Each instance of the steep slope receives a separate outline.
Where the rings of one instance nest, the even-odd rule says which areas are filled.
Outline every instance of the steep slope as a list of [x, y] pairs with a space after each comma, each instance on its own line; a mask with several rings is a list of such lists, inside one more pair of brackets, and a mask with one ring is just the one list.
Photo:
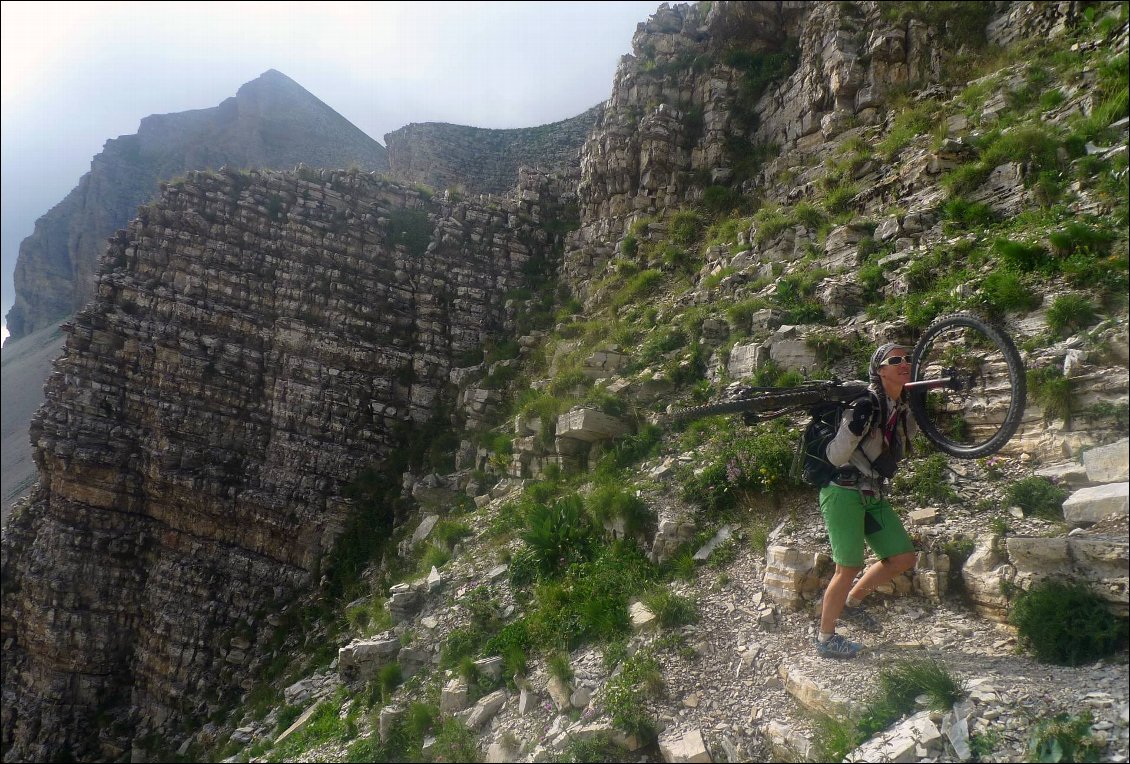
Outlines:
[[503, 301], [547, 255], [546, 235], [523, 220], [543, 212], [532, 204], [491, 207], [433, 202], [416, 191], [357, 172], [283, 174], [227, 170], [174, 183], [109, 244], [98, 283], [98, 297], [67, 326], [66, 352], [48, 383], [47, 402], [31, 426], [40, 487], [10, 518], [3, 537], [3, 738], [6, 760], [119, 757], [138, 736], [208, 714], [261, 664], [256, 646], [270, 642], [280, 608], [324, 576], [340, 576], [326, 556], [345, 527], [377, 544], [391, 526], [393, 514], [372, 514], [358, 527], [350, 486], [369, 468], [413, 448], [412, 431], [426, 430], [449, 402], [447, 377], [457, 358], [472, 354], [508, 325]]
[[[449, 499], [426, 504], [364, 579], [376, 592], [356, 599], [317, 632], [339, 652], [312, 653], [296, 638], [275, 653], [288, 669], [265, 675], [227, 721], [170, 741], [197, 757], [228, 756], [252, 760], [727, 761], [758, 760], [1029, 760], [1058, 746], [1113, 761], [1128, 755], [1126, 439], [1130, 345], [1127, 334], [1127, 18], [1124, 6], [1023, 3], [994, 6], [978, 3], [717, 3], [662, 8], [640, 28], [616, 76], [612, 98], [582, 153], [579, 229], [566, 235], [564, 280], [570, 293], [543, 336], [524, 337], [483, 381], [467, 378], [461, 399], [498, 401], [496, 433], [473, 464], [503, 479], [468, 505]], [[727, 382], [789, 386], [808, 373], [857, 376], [875, 343], [913, 340], [935, 316], [958, 309], [987, 314], [1017, 341], [1030, 374], [1030, 401], [1020, 434], [991, 460], [952, 461], [923, 443], [890, 490], [920, 553], [917, 567], [868, 601], [886, 633], [845, 632], [869, 646], [855, 664], [819, 660], [809, 644], [831, 561], [814, 491], [798, 485], [789, 470], [801, 417], [747, 427], [725, 418], [657, 428], [667, 404], [701, 401]], [[1106, 657], [1070, 667], [1041, 664], [1006, 620], [1048, 580], [1076, 580], [1089, 591], [1094, 624], [1059, 631], [1068, 643], [1106, 642]], [[945, 703], [923, 710], [926, 691], [900, 673], [882, 708], [883, 672], [925, 667], [954, 682]], [[460, 480], [456, 474], [405, 478], [413, 496]], [[496, 390], [503, 369], [518, 377], [507, 390]], [[1081, 511], [1086, 496], [1111, 498]]]
[[[860, 742], [857, 759], [1024, 759], [1059, 712], [1074, 714], [1073, 739], [1120, 761], [1127, 755], [1126, 573], [1127, 259], [1127, 19], [1124, 5], [935, 3], [719, 3], [661, 8], [637, 32], [600, 121], [583, 148], [580, 183], [523, 171], [515, 198], [484, 205], [427, 203], [408, 189], [362, 177], [194, 179], [150, 210], [112, 248], [100, 301], [78, 321], [36, 435], [44, 487], [4, 537], [4, 741], [20, 756], [60, 754], [144, 758], [308, 760], [761, 760], [771, 755], [839, 761]], [[725, 418], [661, 427], [668, 404], [707, 400], [729, 381], [788, 387], [806, 373], [856, 375], [878, 341], [912, 341], [936, 315], [959, 309], [988, 314], [1022, 347], [1032, 395], [1022, 431], [994, 460], [950, 461], [924, 443], [890, 489], [920, 552], [917, 567], [868, 602], [889, 632], [855, 665], [818, 661], [809, 648], [816, 603], [831, 568], [815, 495], [789, 472], [801, 417], [751, 425]], [[1050, 576], [1085, 583], [1094, 621], [1064, 639], [1105, 642], [1105, 658], [1068, 670], [1035, 662], [1000, 620]], [[958, 678], [936, 711], [917, 710], [915, 692], [876, 708], [883, 669], [919, 658]], [[450, 288], [461, 269], [444, 248], [455, 232], [489, 276]], [[432, 290], [475, 302], [455, 327]], [[384, 459], [390, 482], [370, 490], [366, 459]], [[412, 208], [438, 206], [430, 242]], [[1114, 518], [1102, 502], [1079, 506], [1088, 488], [1111, 493]], [[865, 82], [896, 84], [873, 100], [859, 97]], [[389, 242], [404, 244], [394, 268], [379, 256]], [[449, 432], [423, 427], [441, 404]], [[839, 717], [822, 737], [813, 712]], [[98, 706], [131, 691], [131, 709]], [[577, 221], [554, 213], [579, 201]], [[865, 705], [866, 725], [842, 712]], [[509, 333], [483, 343], [487, 325]]]
[[20, 338], [77, 311], [94, 296], [96, 268], [107, 237], [135, 216], [138, 206], [156, 197], [158, 181], [173, 178], [190, 170], [230, 166], [289, 169], [302, 162], [314, 167], [346, 168], [354, 165], [368, 170], [387, 171], [388, 161], [384, 148], [285, 75], [272, 69], [241, 87], [233, 97], [212, 108], [172, 114], [153, 115], [142, 120], [138, 133], [109, 140], [71, 193], [36, 222], [35, 232], [21, 244], [14, 277], [16, 299], [6, 321], [13, 338]]

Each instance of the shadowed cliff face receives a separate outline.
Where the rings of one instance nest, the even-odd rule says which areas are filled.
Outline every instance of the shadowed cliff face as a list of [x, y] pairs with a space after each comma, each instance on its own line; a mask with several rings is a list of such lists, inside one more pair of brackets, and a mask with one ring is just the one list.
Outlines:
[[328, 168], [357, 166], [369, 170], [386, 171], [389, 163], [384, 148], [285, 75], [271, 70], [240, 88], [236, 96], [213, 108], [143, 118], [138, 133], [109, 140], [71, 193], [36, 222], [34, 233], [22, 242], [14, 276], [16, 299], [6, 321], [13, 338], [22, 337], [82, 308], [94, 295], [98, 260], [108, 236], [135, 216], [138, 206], [156, 197], [158, 182], [194, 170], [231, 166], [290, 169], [299, 163]]
[[523, 285], [523, 266], [540, 252], [545, 234], [525, 224], [537, 210], [435, 204], [414, 191], [358, 173], [294, 174], [192, 174], [110, 241], [94, 301], [76, 316], [31, 432], [41, 481], [30, 502], [15, 511], [3, 538], [3, 739], [6, 760], [44, 760], [67, 754], [88, 758], [116, 758], [133, 738], [189, 715], [205, 716], [220, 692], [234, 693], [259, 665], [282, 606], [317, 580], [349, 509], [342, 490], [358, 473], [402, 445], [392, 433], [430, 419], [444, 394], [453, 357], [478, 349], [492, 333], [505, 329], [503, 295]]

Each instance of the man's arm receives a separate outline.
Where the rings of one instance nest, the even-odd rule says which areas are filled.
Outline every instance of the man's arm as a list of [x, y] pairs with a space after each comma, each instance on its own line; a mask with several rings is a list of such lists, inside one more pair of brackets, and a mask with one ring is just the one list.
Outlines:
[[841, 467], [847, 464], [861, 441], [868, 432], [874, 411], [874, 405], [871, 398], [867, 396], [858, 400], [846, 409], [835, 437], [827, 446], [827, 459], [833, 466]]

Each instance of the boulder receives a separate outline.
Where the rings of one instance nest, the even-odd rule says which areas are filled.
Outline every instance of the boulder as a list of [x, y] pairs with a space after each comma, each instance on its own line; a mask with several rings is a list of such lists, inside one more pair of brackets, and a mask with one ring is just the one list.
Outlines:
[[1130, 480], [1130, 438], [1123, 438], [1117, 442], [1088, 450], [1083, 453], [1083, 464], [1086, 470], [1088, 480], [1095, 483], [1109, 483], [1126, 481]]
[[1130, 482], [1110, 483], [1081, 489], [1072, 494], [1063, 504], [1064, 519], [1075, 528], [1093, 524], [1110, 515], [1126, 516], [1130, 511]]
[[618, 419], [591, 408], [578, 408], [561, 415], [558, 419], [556, 432], [558, 437], [590, 442], [612, 438], [627, 434], [631, 430], [628, 426]]
[[705, 741], [700, 730], [694, 729], [676, 736], [666, 737], [661, 737], [659, 741], [660, 752], [663, 762], [712, 762], [713, 760], [707, 749]]

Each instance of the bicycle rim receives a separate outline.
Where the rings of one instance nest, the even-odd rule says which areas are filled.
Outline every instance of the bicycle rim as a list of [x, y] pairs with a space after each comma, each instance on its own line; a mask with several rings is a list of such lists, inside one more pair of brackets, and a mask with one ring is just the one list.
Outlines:
[[912, 354], [911, 378], [916, 381], [941, 378], [953, 370], [968, 383], [967, 389], [956, 390], [948, 388], [912, 391], [909, 396], [911, 410], [923, 434], [943, 452], [958, 458], [977, 458], [987, 456], [1000, 450], [1016, 432], [1023, 414], [1026, 399], [1026, 383], [1024, 365], [1012, 341], [1000, 330], [975, 315], [962, 313], [943, 316], [932, 323], [917, 342]]

